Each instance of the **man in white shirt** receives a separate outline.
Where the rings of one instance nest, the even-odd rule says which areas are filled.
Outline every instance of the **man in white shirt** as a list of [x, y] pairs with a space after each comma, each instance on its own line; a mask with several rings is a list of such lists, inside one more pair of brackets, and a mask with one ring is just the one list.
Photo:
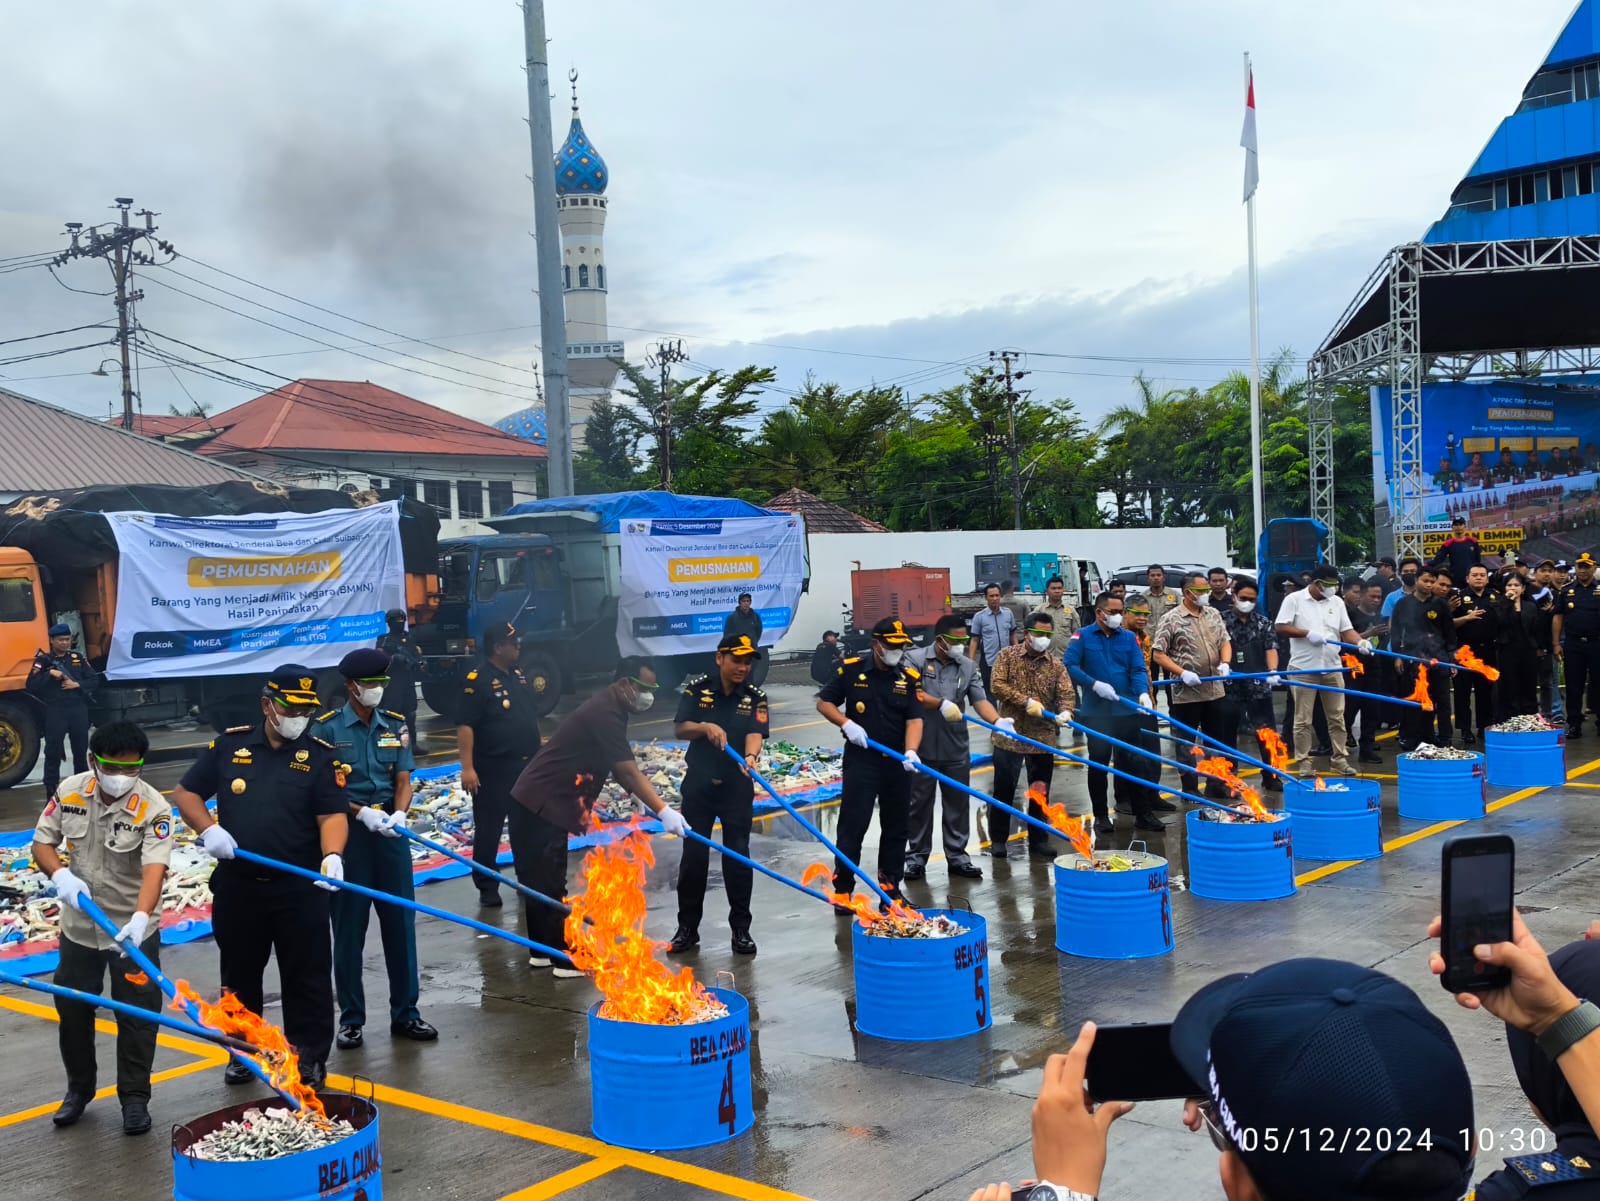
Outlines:
[[[1326, 674], [1291, 676], [1288, 681], [1294, 706], [1294, 751], [1300, 777], [1307, 778], [1314, 774], [1310, 758], [1315, 707], [1320, 698], [1328, 725], [1332, 772], [1341, 775], [1354, 774], [1348, 756], [1343, 694], [1296, 686], [1301, 682], [1339, 688], [1344, 686], [1339, 648], [1328, 644], [1336, 640], [1353, 644], [1359, 642], [1344, 602], [1337, 594], [1339, 575], [1336, 567], [1327, 564], [1316, 569], [1308, 586], [1286, 597], [1276, 619], [1276, 634], [1290, 639], [1289, 671], [1324, 669]], [[1370, 644], [1360, 643], [1363, 654], [1370, 654]]]

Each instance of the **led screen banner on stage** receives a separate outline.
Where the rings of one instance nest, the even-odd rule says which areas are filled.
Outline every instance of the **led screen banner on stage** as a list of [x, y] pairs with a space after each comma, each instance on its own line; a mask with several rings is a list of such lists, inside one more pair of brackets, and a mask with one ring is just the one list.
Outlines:
[[373, 645], [385, 630], [384, 611], [405, 605], [405, 582], [397, 501], [360, 508], [301, 514], [188, 517], [142, 512], [107, 512], [119, 551], [116, 613], [106, 675], [111, 679], [177, 678], [201, 674], [265, 673], [288, 661], [311, 667], [334, 665], [352, 649]]
[[[1515, 381], [1426, 383], [1422, 390], [1422, 443], [1424, 518], [1430, 536], [1448, 529], [1454, 516], [1467, 516], [1476, 530], [1491, 532], [1500, 554], [1520, 544], [1522, 537], [1535, 539], [1600, 521], [1596, 491], [1600, 481], [1600, 388], [1572, 383]], [[1379, 527], [1388, 526], [1393, 478], [1393, 405], [1389, 387], [1372, 389], [1373, 472]], [[1443, 541], [1436, 535], [1424, 545]]]
[[699, 520], [623, 519], [620, 524], [620, 568], [617, 637], [622, 654], [671, 655], [713, 651], [721, 638], [726, 617], [736, 608], [739, 594], [748, 592], [763, 624], [762, 645], [774, 646], [792, 624], [805, 578], [805, 534], [803, 522], [792, 514], [764, 517]]

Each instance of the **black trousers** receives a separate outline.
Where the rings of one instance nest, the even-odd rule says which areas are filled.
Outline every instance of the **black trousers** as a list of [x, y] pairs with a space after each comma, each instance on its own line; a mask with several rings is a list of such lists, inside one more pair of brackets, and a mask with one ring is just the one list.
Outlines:
[[[519, 806], [511, 797], [511, 790], [529, 760], [524, 757], [478, 757], [475, 764], [481, 785], [473, 800], [474, 836], [472, 858], [480, 865], [499, 872], [497, 861], [500, 843], [510, 812]], [[473, 878], [481, 893], [495, 893], [498, 886], [480, 874]]]
[[[112, 999], [158, 1013], [164, 1004], [160, 988], [152, 979], [139, 986], [128, 981], [127, 972], [136, 970], [117, 948], [101, 951], [62, 937], [59, 941], [59, 963], [54, 975], [55, 984], [100, 996], [109, 970]], [[95, 1047], [95, 1008], [80, 1002], [57, 998], [60, 1055], [67, 1072], [67, 1091], [91, 1097], [97, 1090], [97, 1069]], [[117, 1095], [120, 1102], [138, 1099], [148, 1103], [151, 1093], [151, 1072], [158, 1032], [156, 1024], [117, 1015]], [[159, 966], [160, 932], [153, 929], [140, 949]]]
[[[997, 748], [993, 752], [993, 797], [1017, 807], [1016, 789], [1025, 767], [1029, 785], [1041, 784], [1047, 795], [1053, 778], [1054, 756], [1043, 752], [1025, 753]], [[988, 809], [988, 823], [991, 853], [1002, 858], [1006, 850], [1013, 822], [1017, 820], [1008, 812], [991, 805]], [[1050, 836], [1033, 824], [1027, 824], [1028, 845], [1031, 851], [1050, 852]], [[1025, 811], [1042, 822], [1047, 821], [1045, 813], [1036, 802], [1028, 800]]]
[[[718, 779], [692, 769], [683, 782], [681, 813], [690, 828], [703, 837], [711, 838], [715, 822], [721, 821], [723, 846], [748, 857], [753, 814], [753, 782], [728, 764], [729, 776]], [[703, 914], [711, 850], [702, 843], [684, 839], [679, 871], [678, 894], [678, 923], [687, 930], [698, 930]], [[725, 856], [719, 856], [729, 908], [729, 924], [734, 933], [750, 931], [753, 869]]]
[[[1464, 733], [1479, 732], [1496, 720], [1494, 695], [1495, 682], [1476, 672], [1463, 670], [1454, 678], [1453, 685], [1455, 723]], [[1496, 650], [1493, 646], [1481, 649], [1473, 648], [1475, 653], [1490, 667], [1498, 666]]]
[[1571, 727], [1579, 727], [1588, 714], [1600, 712], [1600, 634], [1583, 639], [1569, 635], [1563, 637], [1562, 648], [1567, 690], [1566, 699], [1566, 719]]
[[[1227, 730], [1225, 722], [1225, 697], [1212, 700], [1171, 704], [1169, 710], [1171, 718], [1227, 745]], [[1197, 794], [1199, 775], [1192, 771], [1183, 771], [1180, 778], [1182, 789], [1192, 795]], [[1219, 782], [1207, 779], [1208, 796], [1226, 796], [1226, 787]], [[1211, 743], [1198, 742], [1203, 759], [1224, 754]], [[1172, 756], [1187, 766], [1196, 763], [1198, 758], [1180, 746], [1180, 753]], [[1173, 733], [1187, 738], [1184, 731], [1174, 729]]]
[[301, 878], [272, 873], [243, 863], [221, 863], [212, 875], [213, 931], [219, 954], [221, 982], [246, 1008], [259, 1015], [264, 1002], [263, 976], [270, 955], [277, 955], [285, 1035], [304, 1062], [325, 1063], [332, 1044], [335, 1026], [330, 913], [330, 893]]
[[1502, 656], [1499, 666], [1501, 674], [1497, 683], [1498, 719], [1503, 720], [1515, 716], [1536, 714], [1540, 711], [1537, 687], [1542, 666], [1548, 661], [1548, 656], [1540, 658], [1531, 650], [1511, 652]]
[[70, 741], [74, 773], [88, 771], [87, 754], [89, 719], [87, 705], [80, 701], [65, 701], [46, 705], [44, 718], [43, 783], [46, 795], [53, 795], [62, 776], [61, 767], [65, 755], [66, 743]]
[[1402, 721], [1401, 739], [1409, 749], [1424, 741], [1443, 746], [1451, 742], [1454, 735], [1452, 716], [1452, 682], [1449, 669], [1444, 667], [1424, 668], [1420, 665], [1402, 663], [1402, 696], [1409, 696], [1414, 689], [1418, 673], [1426, 669], [1429, 695], [1434, 707], [1432, 712], [1409, 706], [1404, 707], [1405, 716]]
[[[850, 746], [845, 750], [837, 844], [844, 855], [859, 864], [862, 845], [876, 806], [880, 826], [877, 868], [878, 880], [888, 890], [897, 889], [902, 879], [906, 847], [910, 786], [910, 778], [901, 763], [872, 751]], [[842, 859], [835, 859], [834, 887], [837, 892], [848, 893], [854, 888], [855, 874]]]
[[[1262, 728], [1273, 729], [1276, 719], [1270, 693], [1259, 696], [1243, 696], [1230, 691], [1223, 700], [1224, 741], [1232, 748], [1265, 760], [1256, 732]], [[1242, 735], [1247, 739], [1247, 746], [1241, 749], [1239, 740]]]
[[[565, 896], [567, 881], [568, 833], [513, 800], [509, 807], [510, 839], [517, 880], [530, 888], [558, 901]], [[527, 937], [556, 949], [568, 949], [564, 931], [565, 917], [557, 908], [523, 896], [523, 916]]]
[[[1159, 769], [1158, 764], [1092, 733], [1087, 736], [1088, 757], [1096, 764], [1110, 764], [1120, 771], [1149, 779], [1141, 769], [1146, 763]], [[1078, 720], [1085, 727], [1133, 746], [1143, 746], [1140, 739], [1142, 714], [1117, 714], [1113, 715], [1082, 715]], [[1152, 803], [1156, 798], [1151, 788], [1122, 776], [1115, 776], [1113, 791], [1118, 808], [1130, 808], [1137, 817], [1152, 812]], [[1109, 773], [1092, 769], [1088, 775], [1087, 786], [1092, 808], [1097, 819], [1109, 819], [1107, 800]]]

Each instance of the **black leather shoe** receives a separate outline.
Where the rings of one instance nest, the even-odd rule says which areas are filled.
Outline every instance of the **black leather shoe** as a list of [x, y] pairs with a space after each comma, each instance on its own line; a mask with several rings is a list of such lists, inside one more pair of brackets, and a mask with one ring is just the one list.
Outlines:
[[[1282, 793], [1283, 788], [1283, 782], [1281, 778], [1275, 774], [1269, 774], [1264, 777], [1263, 786], [1265, 791]], [[1161, 808], [1158, 804], [1155, 808]]]
[[914, 881], [923, 880], [926, 875], [926, 871], [924, 867], [920, 866], [912, 866], [905, 869], [903, 879], [906, 881]]
[[1582, 729], [1581, 725], [1572, 725], [1567, 728], [1565, 736], [1569, 739], [1578, 738], [1582, 736]]
[[479, 890], [479, 906], [483, 908], [498, 908], [503, 906], [503, 902], [498, 890]]
[[969, 861], [962, 861], [949, 864], [949, 875], [973, 879], [983, 879], [983, 872], [981, 868]]
[[700, 940], [697, 931], [679, 925], [669, 944], [669, 952], [680, 953], [699, 946]]
[[52, 1119], [53, 1123], [60, 1127], [70, 1126], [79, 1120], [92, 1098], [92, 1094], [67, 1092]]
[[237, 1060], [230, 1060], [225, 1071], [225, 1083], [232, 1085], [249, 1084], [257, 1078], [244, 1064]]
[[391, 1036], [421, 1042], [435, 1041], [438, 1037], [438, 1030], [419, 1017], [403, 1023], [391, 1023]]
[[1178, 812], [1179, 808], [1176, 804], [1171, 801], [1162, 798], [1158, 798], [1151, 803], [1151, 808], [1156, 811], [1173, 813]]
[[146, 1101], [138, 1099], [130, 1099], [122, 1104], [122, 1121], [124, 1134], [132, 1136], [147, 1133], [153, 1126]]
[[336, 1039], [336, 1044], [339, 1049], [346, 1050], [359, 1048], [363, 1045], [364, 1037], [362, 1027], [354, 1025], [343, 1025], [339, 1027]]
[[1311, 748], [1309, 754], [1313, 757], [1327, 757], [1331, 755], [1332, 751], [1331, 745], [1325, 744], [1320, 744]]
[[1360, 762], [1368, 764], [1381, 764], [1384, 762], [1381, 755], [1375, 750], [1361, 751], [1358, 757]]
[[1165, 832], [1167, 828], [1166, 824], [1160, 819], [1152, 815], [1146, 814], [1136, 818], [1134, 825], [1136, 829], [1149, 832]]
[[320, 1060], [301, 1064], [301, 1078], [303, 1083], [314, 1090], [320, 1090], [326, 1083], [327, 1072], [325, 1063]]
[[834, 903], [833, 908], [836, 915], [846, 917], [854, 917], [854, 910], [845, 905]]
[[1113, 836], [1115, 833], [1115, 821], [1108, 819], [1096, 819], [1094, 823], [1095, 834], [1103, 836]]
[[734, 931], [731, 940], [731, 947], [734, 953], [744, 955], [756, 955], [758, 946], [747, 931]]
[[993, 858], [997, 860], [1006, 860], [1008, 857], [1008, 848], [1002, 844], [1000, 845], [991, 845], [987, 853]]

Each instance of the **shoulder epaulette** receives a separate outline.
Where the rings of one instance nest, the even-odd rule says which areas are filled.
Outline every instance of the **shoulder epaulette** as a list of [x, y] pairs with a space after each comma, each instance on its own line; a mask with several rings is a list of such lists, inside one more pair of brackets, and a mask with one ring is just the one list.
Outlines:
[[403, 721], [406, 716], [402, 713], [390, 710], [382, 710], [381, 712], [386, 716], [392, 717]]
[[686, 690], [699, 687], [709, 682], [710, 678], [709, 673], [705, 673], [688, 678], [684, 681], [683, 688]]
[[1550, 1184], [1580, 1180], [1594, 1180], [1600, 1173], [1588, 1160], [1581, 1156], [1570, 1156], [1554, 1151], [1544, 1153], [1506, 1158], [1504, 1162], [1509, 1170], [1534, 1187]]
[[753, 697], [764, 704], [767, 700], [767, 697], [763, 689], [747, 683], [746, 687]]
[[917, 669], [908, 665], [903, 665], [902, 670], [904, 674], [913, 680], [920, 680], [921, 674]]
[[331, 750], [337, 749], [334, 744], [314, 735], [310, 735], [310, 740]]
[[252, 732], [255, 728], [253, 725], [242, 725], [228, 728], [223, 732], [226, 734], [239, 734]]
[[853, 665], [858, 663], [862, 660], [860, 656], [846, 657], [843, 662], [847, 665]]
[[468, 672], [466, 678], [468, 681], [477, 680], [479, 672], [475, 669]]
[[330, 710], [318, 716], [315, 720], [320, 723], [328, 720], [336, 716], [339, 711], [337, 710]]

